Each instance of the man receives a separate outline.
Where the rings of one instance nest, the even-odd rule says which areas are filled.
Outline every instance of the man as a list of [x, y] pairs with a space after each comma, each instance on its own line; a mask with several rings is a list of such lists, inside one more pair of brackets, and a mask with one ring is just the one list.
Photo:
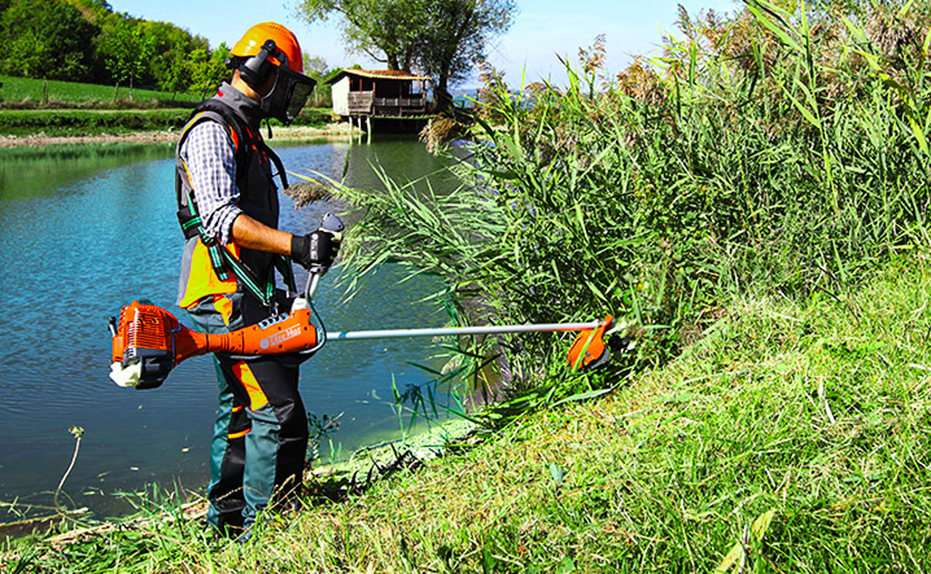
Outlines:
[[[233, 71], [231, 82], [222, 84], [216, 96], [200, 104], [183, 130], [177, 149], [176, 185], [179, 207], [178, 216], [186, 237], [177, 299], [204, 332], [220, 332], [246, 327], [289, 308], [284, 292], [275, 289], [275, 268], [294, 286], [288, 257], [320, 273], [333, 263], [338, 243], [324, 230], [300, 237], [278, 229], [278, 199], [275, 175], [288, 187], [282, 162], [262, 140], [259, 122], [272, 116], [288, 125], [303, 107], [316, 82], [303, 75], [303, 55], [294, 34], [279, 24], [265, 23], [251, 27], [232, 50], [228, 65]], [[211, 479], [208, 488], [208, 522], [223, 534], [234, 535], [250, 530], [257, 515], [273, 499], [294, 505], [301, 483], [308, 437], [306, 414], [298, 389], [298, 361], [293, 357], [246, 358], [215, 354], [219, 391], [219, 405], [210, 452]]]

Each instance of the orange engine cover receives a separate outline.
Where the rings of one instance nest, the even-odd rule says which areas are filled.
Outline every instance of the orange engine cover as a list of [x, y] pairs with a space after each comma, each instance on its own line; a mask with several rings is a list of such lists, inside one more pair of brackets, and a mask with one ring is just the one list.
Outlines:
[[311, 309], [298, 309], [289, 315], [281, 314], [249, 327], [223, 334], [209, 334], [192, 331], [181, 324], [175, 316], [163, 308], [136, 300], [122, 308], [112, 339], [112, 363], [120, 362], [123, 367], [142, 362], [142, 371], [140, 381], [136, 388], [153, 388], [159, 386], [174, 367], [190, 357], [210, 353], [225, 353], [249, 356], [258, 355], [293, 354], [313, 349], [317, 344], [317, 332], [311, 321]]

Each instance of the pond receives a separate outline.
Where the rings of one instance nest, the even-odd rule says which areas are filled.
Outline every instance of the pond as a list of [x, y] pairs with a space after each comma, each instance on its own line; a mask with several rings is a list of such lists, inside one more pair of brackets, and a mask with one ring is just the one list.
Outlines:
[[[216, 404], [216, 384], [211, 358], [197, 357], [179, 366], [159, 390], [139, 391], [117, 388], [108, 378], [110, 343], [106, 320], [135, 298], [146, 298], [170, 310], [189, 327], [193, 324], [175, 302], [182, 238], [175, 218], [172, 147], [153, 144], [133, 147], [117, 146], [50, 148], [43, 150], [3, 150], [0, 165], [0, 253], [5, 271], [0, 276], [0, 495], [0, 502], [17, 503], [7, 521], [28, 504], [46, 511], [71, 460], [76, 440], [68, 430], [73, 426], [84, 428], [78, 458], [58, 500], [73, 508], [86, 507], [98, 515], [117, 514], [127, 508], [113, 493], [138, 491], [151, 483], [201, 490], [208, 480], [208, 447]], [[332, 342], [301, 368], [301, 391], [311, 417], [338, 417], [339, 428], [319, 445], [322, 462], [346, 456], [358, 448], [409, 432], [398, 419], [391, 389], [427, 384], [431, 377], [417, 365], [436, 367], [428, 341], [418, 339]], [[440, 303], [423, 300], [443, 287], [440, 279], [422, 276], [404, 282], [405, 269], [389, 265], [380, 270], [353, 299], [344, 300], [338, 266], [322, 279], [316, 305], [330, 330], [344, 330], [441, 326], [448, 317]], [[430, 155], [414, 140], [387, 140], [367, 144], [323, 143], [278, 149], [287, 169], [299, 173], [315, 170], [358, 187], [378, 187], [373, 165], [405, 181], [442, 169], [442, 161]], [[299, 210], [282, 194], [281, 228], [301, 234], [315, 229], [325, 212], [341, 210], [338, 205], [321, 201]]]

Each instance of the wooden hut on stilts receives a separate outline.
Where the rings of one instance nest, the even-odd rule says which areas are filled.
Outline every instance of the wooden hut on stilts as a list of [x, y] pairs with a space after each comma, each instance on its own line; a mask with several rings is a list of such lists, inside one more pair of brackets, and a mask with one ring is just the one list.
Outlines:
[[344, 69], [328, 81], [332, 91], [333, 113], [370, 133], [419, 133], [428, 122], [431, 105], [427, 96], [430, 78], [405, 71]]

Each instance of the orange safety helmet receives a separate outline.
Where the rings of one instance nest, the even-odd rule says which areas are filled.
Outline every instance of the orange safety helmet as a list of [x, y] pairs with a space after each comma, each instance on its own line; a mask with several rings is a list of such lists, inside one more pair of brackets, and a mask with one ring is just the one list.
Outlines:
[[253, 86], [261, 86], [273, 71], [277, 71], [275, 83], [271, 91], [262, 97], [261, 105], [266, 114], [279, 120], [286, 125], [290, 124], [300, 112], [317, 82], [303, 74], [303, 55], [299, 44], [293, 33], [282, 25], [272, 22], [267, 22], [252, 26], [236, 44], [231, 51], [232, 58], [227, 62], [231, 68], [239, 70], [243, 80]]
[[[290, 30], [275, 22], [266, 22], [252, 26], [235, 45], [230, 53], [234, 56], [241, 58], [246, 58], [258, 55], [267, 40], [273, 40], [278, 50], [286, 56], [289, 69], [303, 75], [303, 55], [297, 39]], [[277, 53], [269, 56], [268, 60], [274, 64], [280, 66], [281, 62], [277, 57]]]

